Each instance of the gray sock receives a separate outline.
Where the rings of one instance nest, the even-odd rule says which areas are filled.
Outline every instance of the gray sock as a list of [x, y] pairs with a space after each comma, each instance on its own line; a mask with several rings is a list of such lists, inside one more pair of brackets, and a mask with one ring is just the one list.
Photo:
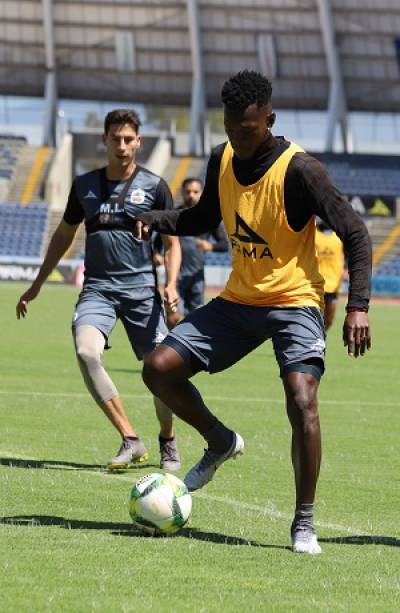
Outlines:
[[309, 529], [313, 530], [313, 525], [314, 505], [305, 503], [304, 504], [300, 504], [296, 507], [294, 519], [292, 523], [291, 530], [292, 532], [297, 529]]
[[234, 434], [232, 430], [229, 429], [216, 418], [214, 426], [203, 435], [208, 444], [209, 448], [213, 451], [217, 453], [224, 453], [229, 450], [232, 444]]

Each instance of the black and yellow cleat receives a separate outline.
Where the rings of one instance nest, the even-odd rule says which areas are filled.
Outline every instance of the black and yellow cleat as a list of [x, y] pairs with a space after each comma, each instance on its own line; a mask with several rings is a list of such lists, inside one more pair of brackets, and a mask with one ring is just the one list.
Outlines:
[[124, 438], [120, 448], [115, 456], [108, 461], [107, 466], [107, 470], [121, 470], [129, 468], [136, 464], [145, 462], [148, 459], [149, 455], [143, 443], [140, 439], [128, 438]]

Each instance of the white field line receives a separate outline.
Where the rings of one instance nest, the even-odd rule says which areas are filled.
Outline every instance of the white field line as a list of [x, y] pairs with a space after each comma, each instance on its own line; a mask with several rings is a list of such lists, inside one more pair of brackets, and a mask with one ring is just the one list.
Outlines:
[[[265, 505], [255, 504], [230, 498], [212, 495], [208, 494], [203, 491], [198, 491], [191, 495], [196, 499], [198, 498], [217, 503], [251, 511], [262, 515], [284, 520], [289, 522], [293, 519], [293, 515], [276, 510], [272, 502]], [[77, 471], [84, 474], [109, 480], [110, 479], [123, 481], [127, 481], [132, 485], [136, 481], [136, 477], [127, 475], [98, 470], [85, 470], [78, 467], [67, 466], [60, 462], [59, 466], [66, 470]], [[345, 526], [328, 522], [314, 521], [315, 527], [331, 530], [337, 532], [343, 532], [357, 536], [374, 536], [370, 532], [351, 526]], [[3, 457], [7, 455], [15, 457], [21, 460], [28, 459], [21, 456], [16, 457], [14, 453], [9, 451], [0, 450], [0, 452]], [[44, 465], [42, 470], [47, 470], [58, 466], [53, 462], [48, 468]], [[32, 461], [36, 458], [30, 458]]]
[[[191, 495], [194, 499], [198, 498], [251, 511], [258, 513], [264, 516], [269, 516], [278, 519], [283, 519], [289, 521], [293, 520], [293, 515], [276, 510], [271, 502], [266, 505], [260, 505], [237, 500], [233, 498], [229, 498], [218, 496], [208, 494], [202, 491], [198, 491]], [[358, 535], [373, 536], [362, 529], [349, 526], [344, 526], [327, 522], [322, 522], [314, 521], [315, 526], [335, 531], [346, 532], [353, 535]], [[122, 480], [129, 481], [132, 485], [136, 480], [124, 475], [112, 474], [97, 472], [99, 473], [89, 473], [108, 478], [118, 478]]]
[[[88, 392], [45, 392], [14, 390], [0, 390], [0, 396], [8, 395], [11, 396], [47, 397], [62, 398], [80, 398], [89, 397]], [[284, 404], [284, 397], [279, 398], [259, 397], [243, 397], [213, 396], [206, 393], [202, 393], [208, 400], [217, 402], [224, 401], [242, 403], [267, 403]], [[319, 401], [320, 404], [340, 405], [381, 406], [391, 406], [400, 407], [400, 402], [378, 400], [380, 401], [370, 401], [362, 399], [335, 400], [325, 399]], [[150, 399], [150, 394], [144, 394], [124, 393], [123, 398]]]

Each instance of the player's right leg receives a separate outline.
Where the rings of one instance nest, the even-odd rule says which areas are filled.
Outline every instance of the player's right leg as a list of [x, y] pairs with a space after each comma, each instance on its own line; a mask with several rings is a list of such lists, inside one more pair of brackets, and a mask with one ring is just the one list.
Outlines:
[[136, 462], [140, 462], [146, 460], [148, 456], [147, 452], [141, 440], [137, 436], [130, 423], [115, 385], [105, 370], [102, 362], [102, 358], [107, 338], [113, 327], [116, 319], [112, 306], [105, 301], [101, 302], [98, 295], [95, 296], [95, 303], [86, 296], [77, 305], [72, 328], [77, 359], [87, 388], [93, 398], [120, 434], [122, 439], [122, 444], [116, 455], [108, 463], [108, 468], [125, 468]]
[[233, 364], [263, 341], [253, 338], [240, 338], [238, 323], [243, 319], [243, 313], [238, 311], [239, 305], [232, 306], [222, 299], [216, 299], [195, 311], [176, 326], [160, 346], [145, 358], [143, 377], [145, 382], [155, 396], [168, 403], [176, 415], [195, 428], [204, 437], [208, 444], [203, 457], [186, 475], [185, 482], [191, 491], [199, 489], [212, 479], [217, 468], [228, 459], [236, 457], [243, 452], [244, 444], [241, 436], [222, 424], [204, 403], [200, 393], [189, 380], [194, 374], [202, 370], [217, 372]]
[[162, 344], [146, 358], [143, 374], [144, 381], [155, 396], [164, 401], [168, 400], [169, 405], [173, 407], [174, 413], [190, 425], [197, 429], [208, 443], [208, 448], [201, 459], [187, 474], [184, 480], [189, 490], [194, 491], [201, 488], [213, 478], [216, 470], [223, 462], [230, 458], [234, 458], [243, 453], [244, 445], [243, 440], [240, 435], [227, 428], [209, 410], [204, 403], [198, 391], [189, 380], [193, 372], [178, 351], [168, 346]]

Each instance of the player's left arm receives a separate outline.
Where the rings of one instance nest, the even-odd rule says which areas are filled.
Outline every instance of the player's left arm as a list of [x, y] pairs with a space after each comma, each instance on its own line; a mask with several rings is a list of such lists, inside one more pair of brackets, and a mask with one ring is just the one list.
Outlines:
[[[164, 303], [167, 312], [176, 312], [179, 301], [179, 296], [177, 290], [177, 282], [182, 259], [180, 241], [178, 237], [166, 234], [160, 234], [164, 250], [165, 281], [164, 292]], [[174, 207], [174, 201], [170, 190], [166, 182], [161, 177], [155, 194], [154, 209], [165, 212], [173, 211]]]
[[164, 247], [164, 261], [166, 280], [165, 278], [164, 297], [164, 302], [167, 311], [175, 312], [179, 301], [179, 297], [177, 289], [177, 282], [181, 264], [181, 248], [179, 238], [175, 236], [165, 235], [161, 235]]
[[358, 357], [371, 348], [371, 333], [368, 315], [371, 286], [372, 264], [372, 251], [371, 240], [364, 222], [353, 209], [347, 199], [333, 184], [327, 172], [320, 162], [307, 154], [303, 154], [297, 172], [299, 179], [299, 192], [302, 192], [304, 203], [310, 214], [319, 216], [333, 229], [342, 241], [348, 260], [349, 282], [348, 299], [343, 327], [343, 341], [349, 356]]

